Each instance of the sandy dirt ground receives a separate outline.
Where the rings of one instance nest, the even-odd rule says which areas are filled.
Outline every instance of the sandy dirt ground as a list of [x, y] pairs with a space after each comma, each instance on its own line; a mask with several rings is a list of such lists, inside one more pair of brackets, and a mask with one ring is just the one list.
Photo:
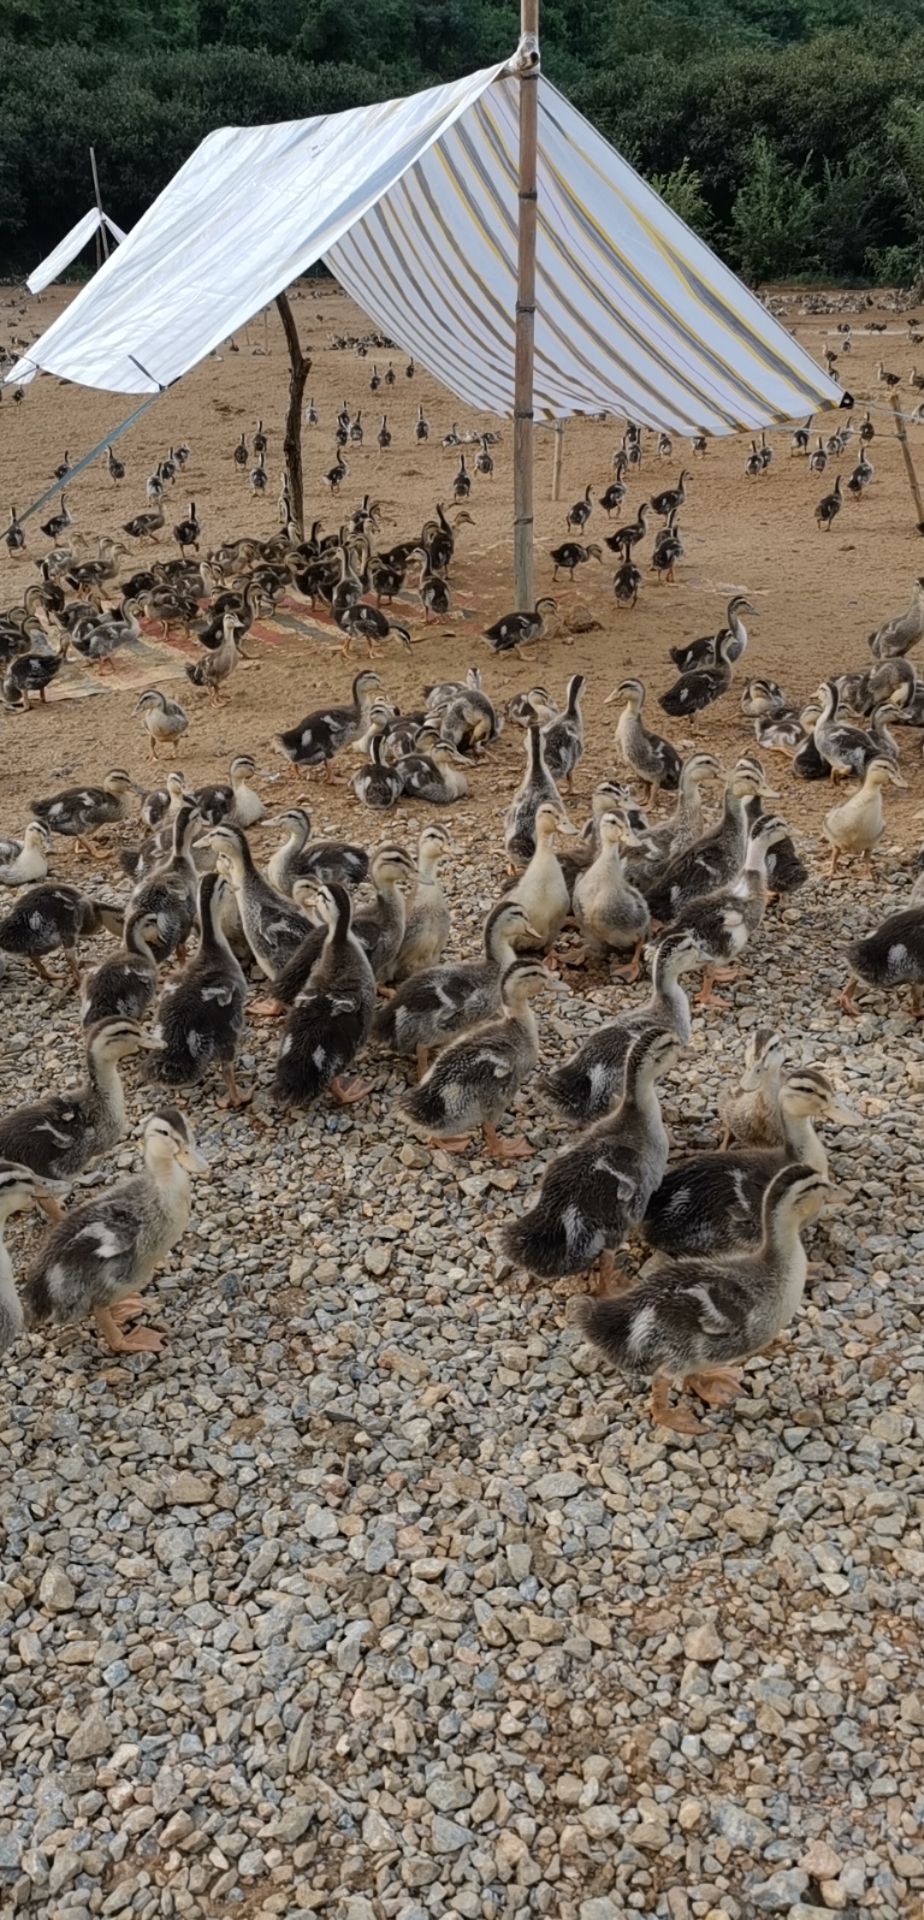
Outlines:
[[[907, 410], [921, 397], [908, 382], [916, 353], [905, 317], [877, 310], [837, 315], [855, 322], [853, 353], [840, 366], [860, 405], [875, 403], [874, 481], [858, 506], [848, 499], [831, 533], [818, 531], [812, 510], [833, 483], [836, 462], [820, 478], [790, 454], [789, 430], [772, 433], [773, 464], [757, 482], [745, 478], [746, 439], [712, 442], [705, 458], [692, 461], [686, 442], [661, 463], [648, 436], [642, 475], [632, 476], [623, 519], [650, 493], [673, 483], [684, 463], [694, 470], [681, 523], [687, 553], [671, 587], [648, 575], [635, 611], [616, 611], [609, 555], [557, 589], [562, 610], [580, 597], [600, 620], [601, 630], [573, 641], [552, 637], [533, 650], [532, 664], [490, 658], [480, 629], [511, 606], [511, 444], [510, 423], [472, 416], [426, 374], [406, 378], [404, 352], [358, 355], [332, 346], [335, 335], [368, 333], [369, 322], [331, 282], [297, 288], [294, 311], [314, 363], [309, 385], [321, 423], [305, 433], [306, 515], [332, 529], [366, 491], [382, 504], [381, 547], [415, 533], [438, 499], [449, 500], [458, 454], [439, 445], [448, 428], [500, 430], [493, 479], [476, 478], [468, 505], [475, 524], [460, 532], [451, 619], [427, 629], [411, 595], [413, 658], [396, 649], [381, 668], [388, 692], [405, 706], [418, 702], [421, 683], [480, 664], [488, 690], [502, 698], [536, 680], [560, 694], [570, 671], [586, 673], [589, 748], [577, 783], [581, 799], [611, 763], [609, 717], [600, 703], [623, 673], [640, 673], [655, 695], [671, 682], [667, 645], [716, 629], [731, 591], [746, 591], [760, 609], [743, 672], [768, 672], [796, 699], [808, 697], [826, 672], [867, 663], [866, 633], [905, 604], [924, 552], [877, 360], [901, 373]], [[0, 831], [16, 830], [28, 815], [24, 797], [77, 777], [96, 778], [117, 759], [143, 780], [151, 775], [146, 743], [133, 712], [139, 686], [174, 680], [192, 716], [181, 759], [190, 780], [214, 774], [233, 751], [250, 750], [275, 774], [272, 736], [324, 699], [346, 695], [353, 670], [303, 608], [261, 628], [257, 662], [234, 677], [227, 706], [215, 712], [181, 677], [192, 643], [120, 654], [112, 671], [78, 669], [30, 716], [0, 712]], [[192, 458], [167, 501], [168, 528], [195, 498], [206, 548], [241, 534], [270, 535], [276, 528], [288, 360], [274, 310], [159, 399], [118, 444], [127, 477], [114, 485], [101, 458], [75, 482], [68, 498], [77, 533], [107, 535], [146, 506], [145, 477], [171, 444], [188, 441]], [[23, 509], [50, 480], [66, 452], [74, 462], [129, 411], [130, 402], [41, 377], [16, 406], [7, 389], [0, 407], [0, 502]], [[560, 500], [551, 500], [553, 433], [539, 430], [536, 469], [538, 592], [551, 588], [550, 547], [564, 538], [567, 505], [590, 483], [599, 491], [608, 481], [621, 422], [574, 420], [566, 427]], [[690, 725], [664, 724], [682, 749], [692, 740], [728, 755], [752, 741], [751, 725], [739, 714], [737, 690]], [[0, 340], [35, 338], [68, 296], [56, 289], [34, 301], [10, 294], [0, 301]], [[350, 472], [338, 505], [320, 483], [331, 462], [336, 410], [362, 409], [367, 443], [348, 450]], [[905, 732], [903, 762], [912, 790], [890, 797], [890, 819], [907, 845], [924, 792], [917, 733]], [[46, 545], [38, 530], [56, 502], [28, 524], [28, 558], [14, 563], [0, 547], [0, 608], [17, 601]], [[269, 432], [268, 493], [256, 500], [231, 454], [242, 431], [249, 442], [259, 417]], [[469, 821], [496, 807], [496, 781], [514, 783], [520, 766], [520, 735], [510, 728], [500, 745], [494, 777], [475, 781]], [[803, 788], [778, 760], [790, 819], [814, 832], [830, 801], [826, 787]], [[816, 357], [843, 344], [833, 316], [803, 316], [796, 301], [786, 320]], [[323, 824], [337, 825], [354, 797], [337, 788], [323, 794]], [[373, 358], [382, 375], [393, 358], [397, 383], [370, 393]], [[428, 444], [416, 446], [412, 429], [419, 405], [432, 426]], [[157, 550], [126, 540], [125, 572]], [[374, 439], [386, 408], [394, 442], [383, 454]], [[597, 507], [585, 537], [598, 540], [609, 528]], [[911, 443], [924, 470], [924, 426], [911, 426]], [[856, 436], [840, 465], [845, 482], [859, 446]], [[885, 334], [863, 331], [869, 319], [886, 324]], [[825, 433], [841, 423], [831, 414], [818, 421]], [[66, 850], [55, 859], [58, 872], [71, 862]], [[167, 534], [160, 551], [177, 552]]]

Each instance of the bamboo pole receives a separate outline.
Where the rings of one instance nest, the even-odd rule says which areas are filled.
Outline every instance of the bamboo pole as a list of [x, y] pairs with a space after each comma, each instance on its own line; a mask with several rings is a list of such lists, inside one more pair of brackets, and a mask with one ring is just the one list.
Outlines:
[[555, 421], [552, 475], [552, 500], [557, 502], [560, 498], [560, 492], [563, 456], [564, 420]]
[[290, 358], [289, 394], [284, 441], [284, 456], [291, 515], [300, 539], [304, 537], [304, 498], [301, 429], [304, 391], [312, 364], [311, 357], [303, 354], [295, 321], [287, 293], [283, 292], [276, 297], [276, 304], [282, 323]]
[[539, 68], [538, 28], [539, 0], [521, 0], [521, 34], [517, 68], [520, 85], [519, 111], [518, 247], [515, 355], [514, 438], [514, 565], [516, 606], [520, 610], [532, 609], [535, 600], [533, 554], [534, 338], [536, 269], [538, 94]]
[[894, 391], [888, 396], [895, 416], [896, 432], [901, 448], [908, 481], [917, 512], [917, 531], [924, 536], [924, 502], [908, 439], [905, 422], [902, 412], [899, 396]]
[[108, 260], [109, 254], [108, 236], [105, 221], [102, 217], [103, 212], [96, 159], [95, 148], [91, 145], [89, 149], [92, 175], [97, 207], [101, 217], [100, 226], [98, 230], [98, 245], [101, 245], [103, 261]]

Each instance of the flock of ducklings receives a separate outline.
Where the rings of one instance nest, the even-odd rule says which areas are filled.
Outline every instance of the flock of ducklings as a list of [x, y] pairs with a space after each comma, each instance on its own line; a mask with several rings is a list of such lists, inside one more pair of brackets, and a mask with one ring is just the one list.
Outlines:
[[[275, 1111], [360, 1101], [370, 1089], [351, 1069], [369, 1046], [407, 1060], [416, 1076], [396, 1103], [401, 1120], [433, 1148], [464, 1153], [480, 1133], [485, 1151], [505, 1162], [532, 1154], [526, 1139], [500, 1131], [518, 1092], [537, 1077], [541, 1040], [537, 1003], [559, 976], [594, 969], [631, 984], [650, 954], [650, 997], [627, 1003], [545, 1079], [545, 1092], [576, 1132], [496, 1239], [505, 1262], [543, 1280], [591, 1275], [592, 1292], [571, 1302], [570, 1314], [602, 1352], [651, 1388], [654, 1419], [684, 1434], [701, 1428], [678, 1386], [719, 1407], [738, 1397], [742, 1362], [771, 1343], [798, 1309], [808, 1268], [802, 1237], [831, 1191], [819, 1124], [847, 1125], [856, 1118], [817, 1068], [786, 1068], [779, 1036], [765, 1029], [752, 1036], [742, 1082], [722, 1103], [723, 1148], [671, 1163], [658, 1088], [690, 1040], [691, 1008], [683, 977], [700, 970], [699, 1005], [713, 1006], [775, 898], [800, 887], [807, 875], [760, 757], [749, 751], [726, 768], [705, 748], [682, 753], [645, 723], [645, 683], [627, 677], [603, 703], [617, 705], [614, 776], [599, 783], [583, 826], [568, 817], [572, 779], [584, 752], [584, 675], [572, 674], [560, 705], [544, 686], [527, 686], [500, 709], [478, 673], [426, 688], [419, 712], [399, 714], [372, 667], [355, 676], [349, 701], [320, 707], [276, 737], [291, 782], [343, 765], [360, 808], [386, 811], [400, 797], [447, 810], [484, 776], [505, 723], [524, 729], [523, 777], [502, 819], [507, 878], [485, 920], [480, 952], [447, 961], [452, 919], [441, 875], [454, 849], [444, 818], [424, 816], [415, 859], [393, 840], [373, 847], [315, 835], [302, 797], [268, 820], [254, 759], [237, 754], [226, 779], [191, 792], [178, 768], [150, 793], [118, 766], [97, 783], [36, 797], [22, 838], [0, 842], [0, 886], [14, 891], [0, 922], [0, 965], [17, 955], [48, 985], [47, 957], [59, 950], [78, 995], [86, 1049], [85, 1083], [0, 1115], [0, 1220], [35, 1203], [55, 1221], [18, 1285], [0, 1238], [0, 1350], [11, 1347], [24, 1325], [92, 1318], [114, 1352], [159, 1351], [164, 1336], [144, 1323], [144, 1291], [187, 1225], [191, 1176], [204, 1170], [188, 1121], [174, 1104], [157, 1105], [145, 1124], [143, 1168], [135, 1177], [61, 1210], [67, 1186], [123, 1137], [128, 1123], [120, 1065], [138, 1055], [144, 1082], [167, 1093], [218, 1078], [222, 1105], [248, 1106], [235, 1066], [248, 1023], [280, 1022], [270, 1103]], [[924, 630], [924, 582], [908, 609], [870, 636], [870, 666], [826, 681], [812, 706], [794, 706], [770, 679], [748, 679], [740, 701], [761, 749], [788, 755], [798, 776], [858, 782], [824, 821], [833, 859], [871, 859], [884, 831], [884, 794], [903, 783], [889, 723], [924, 724], [924, 694], [905, 655]], [[911, 988], [916, 1013], [924, 980], [924, 882], [905, 908], [852, 948], [842, 1006], [854, 1012], [857, 983]], [[737, 596], [721, 629], [671, 654], [680, 679], [660, 700], [667, 713], [692, 715], [728, 693], [748, 645], [749, 605]], [[146, 837], [117, 854], [132, 891], [124, 908], [48, 874], [49, 855], [62, 837], [95, 854], [101, 833], [124, 825], [137, 798]], [[152, 751], [182, 737], [173, 703], [154, 688], [137, 705]], [[636, 1279], [625, 1276], [616, 1257], [634, 1235], [649, 1255]], [[78, 945], [104, 931], [118, 944], [82, 972]], [[262, 863], [250, 835], [269, 826], [283, 835]], [[373, 901], [356, 905], [354, 891], [368, 881]]]

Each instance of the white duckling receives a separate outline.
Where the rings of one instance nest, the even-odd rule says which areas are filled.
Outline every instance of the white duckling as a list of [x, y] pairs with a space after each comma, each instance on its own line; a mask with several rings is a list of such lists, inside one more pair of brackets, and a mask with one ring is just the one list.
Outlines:
[[883, 800], [884, 790], [889, 784], [904, 790], [907, 786], [890, 760], [876, 757], [868, 766], [861, 788], [847, 800], [831, 809], [824, 820], [824, 832], [832, 848], [829, 876], [835, 874], [841, 855], [861, 857], [866, 867], [870, 869], [873, 851], [885, 832]]

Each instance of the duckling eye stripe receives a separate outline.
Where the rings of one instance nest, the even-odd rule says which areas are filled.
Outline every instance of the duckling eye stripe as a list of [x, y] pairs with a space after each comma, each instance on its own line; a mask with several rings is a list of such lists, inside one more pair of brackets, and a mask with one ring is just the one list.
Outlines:
[[[223, 128], [208, 136], [102, 268], [7, 377], [22, 384], [40, 369], [88, 386], [131, 393], [171, 384], [322, 257], [370, 317], [467, 404], [513, 414], [516, 283], [518, 78], [500, 64], [442, 87], [347, 112], [264, 127]], [[540, 76], [534, 414], [549, 419], [607, 410], [668, 432], [722, 434], [759, 428], [841, 406], [842, 391], [748, 290], [545, 78]]]

